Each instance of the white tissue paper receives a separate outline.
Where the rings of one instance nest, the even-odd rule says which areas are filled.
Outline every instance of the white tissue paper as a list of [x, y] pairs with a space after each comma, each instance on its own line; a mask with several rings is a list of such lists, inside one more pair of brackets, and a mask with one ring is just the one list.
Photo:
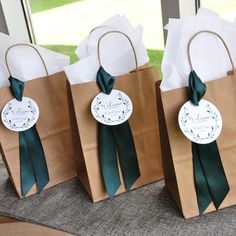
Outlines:
[[[168, 26], [168, 34], [166, 46], [163, 58], [162, 67], [163, 78], [160, 87], [162, 91], [164, 91], [184, 87], [188, 85], [188, 76], [190, 72], [190, 66], [187, 53], [187, 46], [190, 39], [196, 32], [203, 30], [209, 30], [218, 33], [225, 41], [231, 53], [232, 58], [235, 64], [236, 62], [236, 24], [221, 19], [218, 14], [209, 10], [202, 8], [200, 8], [196, 16], [186, 18], [181, 20], [175, 19], [170, 19]], [[225, 76], [228, 71], [233, 70], [226, 50], [218, 37], [207, 33], [203, 33], [199, 35], [191, 42], [190, 53], [193, 68], [202, 80], [206, 81]]]
[[[11, 49], [8, 54], [8, 63], [12, 76], [23, 81], [26, 81], [41, 77], [46, 75], [45, 68], [44, 70], [43, 64], [40, 58], [37, 54], [34, 49], [26, 46], [19, 46]], [[41, 55], [45, 62], [49, 74], [53, 74], [62, 71], [64, 67], [69, 65], [70, 59], [68, 56], [34, 45], [37, 49]], [[21, 43], [23, 42], [2, 33], [0, 33], [0, 72], [1, 70], [0, 79], [0, 87], [4, 87], [9, 86], [8, 78], [9, 74], [6, 67], [5, 60], [5, 54], [8, 47], [14, 44]]]
[[[64, 68], [65, 71], [70, 84], [77, 84], [96, 80], [96, 75], [99, 68], [97, 48], [98, 40], [103, 34], [109, 31], [120, 31], [126, 34], [130, 39], [134, 47], [139, 67], [149, 62], [147, 51], [142, 43], [143, 27], [140, 25], [135, 28], [133, 28], [125, 16], [116, 15], [94, 29], [77, 47], [76, 52], [80, 60], [74, 64]], [[120, 34], [107, 34], [100, 42], [100, 57], [102, 66], [111, 74], [114, 76], [118, 76], [127, 73], [136, 68], [134, 53], [130, 44], [126, 37]]]
[[[122, 15], [115, 15], [107, 20], [97, 27], [93, 28], [87, 37], [79, 44], [75, 52], [80, 59], [82, 59], [96, 53], [97, 44], [99, 37], [108, 31], [116, 30], [121, 31], [126, 34], [128, 35], [132, 34], [132, 33], [134, 29], [131, 25], [126, 17]], [[111, 35], [109, 40], [112, 40], [112, 36], [113, 38], [115, 34]], [[105, 37], [104, 40], [106, 40]]]

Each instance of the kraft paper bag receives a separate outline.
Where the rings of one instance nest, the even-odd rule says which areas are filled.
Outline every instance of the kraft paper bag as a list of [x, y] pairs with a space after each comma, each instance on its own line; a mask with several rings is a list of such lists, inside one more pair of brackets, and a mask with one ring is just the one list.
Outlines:
[[[186, 87], [167, 91], [160, 91], [158, 82], [156, 85], [157, 91], [158, 110], [161, 141], [161, 148], [165, 181], [167, 188], [171, 194], [185, 218], [189, 218], [198, 216], [200, 212], [198, 202], [197, 187], [194, 176], [194, 170], [193, 155], [191, 147], [191, 141], [187, 139], [180, 129], [178, 122], [178, 116], [180, 109], [189, 99], [190, 90]], [[220, 112], [223, 122], [222, 130], [219, 136], [216, 140], [226, 180], [230, 189], [224, 196], [223, 200], [218, 208], [212, 201], [206, 208], [203, 214], [210, 212], [236, 204], [236, 162], [235, 158], [236, 150], [236, 126], [234, 121], [236, 114], [236, 75], [234, 71], [234, 65], [228, 49], [222, 37], [221, 39], [227, 50], [230, 60], [232, 68], [231, 75], [226, 76], [205, 83], [206, 87], [206, 92], [203, 98], [204, 99], [214, 104]], [[191, 42], [199, 33], [210, 33], [217, 36], [216, 33], [209, 31], [202, 31], [197, 33], [192, 37]], [[213, 177], [216, 178], [220, 173], [220, 169]], [[194, 65], [189, 61], [192, 69]], [[220, 187], [225, 187], [222, 183]], [[208, 180], [208, 189], [210, 186]], [[209, 156], [204, 157], [209, 159]], [[189, 58], [190, 61], [190, 53]]]
[[[49, 178], [49, 181], [44, 188], [45, 189], [56, 185], [72, 178], [76, 176], [76, 172], [74, 162], [73, 150], [70, 125], [69, 124], [69, 116], [66, 86], [66, 77], [63, 71], [55, 74], [50, 75], [25, 82], [23, 96], [32, 98], [37, 104], [39, 108], [39, 117], [36, 123], [36, 127], [44, 151]], [[1, 121], [0, 124], [0, 131], [1, 153], [11, 180], [20, 198], [24, 197], [22, 194], [20, 157], [19, 144], [19, 132], [12, 131], [6, 128]], [[14, 98], [9, 87], [0, 88], [0, 110], [4, 107], [7, 102]], [[26, 195], [27, 196], [37, 193], [38, 191], [35, 184], [33, 186]], [[11, 75], [10, 65], [7, 65], [7, 66]], [[37, 53], [39, 53], [35, 47], [29, 46], [36, 50]], [[46, 66], [45, 68], [46, 74], [48, 74]], [[28, 46], [30, 45], [22, 44], [24, 46]], [[45, 66], [44, 60], [42, 61], [44, 66]]]
[[[157, 69], [148, 67], [130, 73], [115, 77], [114, 89], [117, 89], [127, 94], [133, 103], [133, 111], [131, 116], [128, 121], [132, 132], [135, 146], [140, 174], [131, 189], [133, 189], [159, 180], [163, 178], [161, 158], [158, 119], [155, 86], [155, 82], [159, 80]], [[77, 160], [78, 177], [94, 203], [108, 198], [101, 172], [98, 144], [98, 123], [93, 116], [91, 112], [91, 104], [94, 97], [100, 93], [100, 89], [95, 81], [79, 84], [68, 84], [68, 93], [71, 124], [76, 162]], [[117, 154], [117, 160], [119, 167], [119, 173], [121, 184], [116, 193], [116, 195], [126, 191], [118, 156]], [[111, 33], [121, 33], [116, 31]], [[105, 36], [104, 34], [100, 39]], [[111, 140], [107, 140], [109, 143]]]

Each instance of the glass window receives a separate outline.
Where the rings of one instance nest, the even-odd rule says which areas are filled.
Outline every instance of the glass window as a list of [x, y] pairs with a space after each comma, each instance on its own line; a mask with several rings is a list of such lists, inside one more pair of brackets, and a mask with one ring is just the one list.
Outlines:
[[36, 43], [45, 47], [70, 55], [72, 63], [78, 60], [74, 52], [77, 45], [81, 40], [85, 38], [89, 31], [107, 19], [116, 14], [125, 14], [133, 26], [140, 24], [144, 26], [144, 43], [148, 51], [151, 61], [151, 65], [160, 67], [164, 46], [163, 31], [161, 7], [161, 0], [108, 0], [42, 0], [28, 0], [28, 7], [31, 13], [31, 19]]
[[206, 8], [210, 9], [220, 14], [221, 17], [225, 19], [230, 21], [234, 21], [235, 20], [236, 10], [236, 1], [234, 0], [223, 0], [225, 1], [219, 0], [201, 0], [201, 6], [205, 7]]

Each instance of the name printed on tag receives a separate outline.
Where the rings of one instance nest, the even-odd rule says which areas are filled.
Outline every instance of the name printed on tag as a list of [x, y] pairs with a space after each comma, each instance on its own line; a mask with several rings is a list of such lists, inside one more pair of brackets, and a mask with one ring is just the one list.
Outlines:
[[93, 100], [91, 106], [91, 111], [94, 118], [99, 122], [103, 124], [112, 126], [121, 124], [128, 120], [132, 113], [133, 109], [132, 101], [131, 100], [124, 92], [117, 90], [113, 89], [111, 93], [108, 95], [104, 93], [99, 93]]
[[222, 129], [222, 118], [220, 113], [218, 109], [210, 102], [206, 100], [202, 99], [197, 106], [193, 105], [190, 101], [186, 102], [181, 108], [179, 112], [178, 119], [179, 126], [184, 135], [193, 142], [200, 144], [207, 144], [212, 142], [216, 140], [220, 134]]
[[33, 126], [37, 121], [39, 117], [39, 108], [36, 102], [32, 99], [27, 97], [23, 97], [21, 102], [14, 98], [14, 99], [11, 100], [6, 104], [2, 110], [1, 115], [2, 122], [5, 127], [13, 131], [14, 131], [18, 132], [27, 130]]

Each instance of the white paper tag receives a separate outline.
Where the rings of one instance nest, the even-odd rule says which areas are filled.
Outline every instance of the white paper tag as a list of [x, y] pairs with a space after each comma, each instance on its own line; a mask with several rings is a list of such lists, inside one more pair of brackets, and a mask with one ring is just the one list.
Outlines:
[[221, 132], [222, 128], [222, 118], [220, 113], [216, 107], [210, 102], [206, 100], [202, 99], [197, 107], [189, 101], [184, 104], [181, 108], [179, 112], [178, 119], [179, 125], [181, 130], [186, 137], [192, 141], [199, 144], [207, 144], [212, 142], [217, 139]]
[[93, 100], [91, 106], [91, 110], [92, 114], [97, 121], [103, 124], [112, 126], [114, 125], [118, 125], [125, 122], [127, 120], [128, 120], [132, 113], [133, 109], [132, 101], [131, 100], [124, 92], [117, 90], [113, 89], [111, 93], [108, 95], [104, 93], [99, 93]]
[[23, 97], [21, 102], [14, 98], [14, 99], [11, 100], [6, 104], [2, 110], [1, 117], [3, 123], [5, 127], [13, 131], [14, 131], [18, 132], [27, 130], [33, 126], [37, 121], [39, 116], [39, 108], [35, 101], [32, 99], [27, 97]]

